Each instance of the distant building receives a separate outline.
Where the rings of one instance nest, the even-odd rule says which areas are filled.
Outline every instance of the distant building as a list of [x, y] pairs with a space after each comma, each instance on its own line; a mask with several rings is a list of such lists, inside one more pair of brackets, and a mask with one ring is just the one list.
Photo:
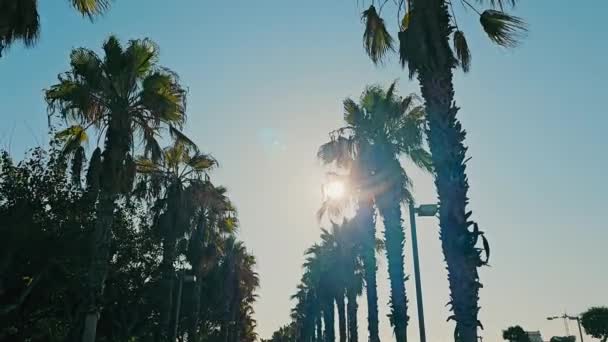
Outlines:
[[543, 340], [540, 331], [529, 331], [527, 332], [526, 332], [530, 340], [530, 342], [543, 342]]

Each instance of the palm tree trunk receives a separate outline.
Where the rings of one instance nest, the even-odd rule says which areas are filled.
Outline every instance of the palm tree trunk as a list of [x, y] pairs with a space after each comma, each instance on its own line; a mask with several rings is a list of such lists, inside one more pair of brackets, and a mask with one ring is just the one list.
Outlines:
[[386, 253], [388, 261], [388, 270], [391, 288], [391, 320], [397, 342], [403, 342], [407, 341], [407, 336], [406, 332], [408, 320], [407, 311], [407, 303], [405, 289], [404, 256], [403, 252], [405, 239], [401, 216], [400, 197], [393, 191], [389, 191], [378, 195], [376, 203], [380, 213], [382, 215], [385, 228], [384, 232], [386, 248]]
[[334, 303], [333, 298], [325, 299], [325, 304], [323, 310], [323, 316], [325, 332], [324, 333], [324, 342], [335, 342], [335, 317]]
[[322, 322], [320, 312], [317, 316], [316, 321], [316, 334], [315, 341], [320, 342], [324, 341], [323, 340], [322, 326]]
[[422, 93], [426, 103], [428, 129], [427, 133], [429, 145], [436, 174], [435, 183], [439, 197], [440, 209], [439, 213], [442, 248], [447, 264], [449, 285], [451, 293], [451, 304], [456, 322], [456, 330], [460, 342], [476, 342], [478, 321], [478, 294], [480, 285], [477, 269], [481, 264], [475, 246], [469, 242], [475, 240], [472, 232], [469, 233], [466, 213], [468, 182], [465, 172], [465, 157], [467, 149], [464, 145], [465, 133], [456, 117], [458, 109], [453, 102], [452, 68], [448, 66], [442, 70], [422, 72], [419, 76]]
[[171, 235], [165, 239], [163, 246], [163, 258], [160, 267], [162, 278], [163, 296], [161, 305], [159, 330], [158, 337], [159, 341], [167, 341], [171, 334], [170, 329], [173, 304], [175, 276], [175, 271], [172, 263], [175, 261], [175, 252], [176, 248], [175, 244], [175, 240]]
[[377, 284], [376, 277], [377, 270], [376, 255], [376, 245], [375, 226], [373, 202], [369, 199], [363, 199], [358, 202], [358, 209], [356, 217], [358, 226], [363, 235], [362, 239], [363, 249], [363, 259], [364, 275], [366, 287], [367, 310], [369, 342], [380, 342], [379, 333], [378, 304]]
[[[201, 299], [202, 283], [203, 279], [202, 274], [196, 274], [196, 279], [193, 285], [192, 303], [192, 307], [191, 320], [188, 329], [188, 341], [198, 342], [198, 328], [200, 317]], [[178, 325], [178, 322], [174, 323]]]
[[94, 342], [96, 338], [96, 330], [100, 312], [106, 278], [109, 270], [111, 234], [111, 229], [114, 220], [115, 198], [116, 196], [102, 190], [100, 197], [97, 210], [97, 217], [92, 236], [90, 249], [92, 254], [90, 262], [89, 271], [86, 276], [87, 294], [85, 305], [86, 310], [84, 318], [84, 326], [82, 332], [82, 342]]
[[339, 325], [339, 341], [342, 342], [346, 342], [346, 320], [345, 303], [345, 299], [343, 294], [341, 295], [336, 296], [336, 301], [338, 313]]
[[348, 342], [358, 342], [358, 334], [357, 311], [358, 311], [357, 296], [356, 292], [352, 289], [347, 289], [347, 309], [348, 335]]

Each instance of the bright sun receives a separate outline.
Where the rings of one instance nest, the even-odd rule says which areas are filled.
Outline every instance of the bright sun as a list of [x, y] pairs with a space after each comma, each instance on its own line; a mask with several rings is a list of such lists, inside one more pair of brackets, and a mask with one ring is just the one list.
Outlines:
[[335, 180], [330, 182], [325, 185], [325, 195], [329, 199], [338, 200], [336, 199], [341, 199], [345, 194], [345, 184], [341, 181], [340, 181]]

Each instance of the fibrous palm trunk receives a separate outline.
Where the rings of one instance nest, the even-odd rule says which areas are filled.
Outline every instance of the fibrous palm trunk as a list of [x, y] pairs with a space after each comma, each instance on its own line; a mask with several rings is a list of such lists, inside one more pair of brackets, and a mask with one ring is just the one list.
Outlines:
[[92, 236], [90, 249], [91, 253], [91, 258], [88, 272], [86, 278], [87, 294], [85, 307], [84, 326], [82, 332], [82, 342], [94, 342], [96, 338], [96, 332], [97, 324], [100, 314], [100, 307], [103, 297], [104, 287], [109, 268], [110, 249], [111, 237], [111, 229], [114, 220], [115, 196], [106, 192], [101, 192], [96, 214], [97, 216]]
[[348, 342], [358, 342], [358, 334], [357, 311], [358, 311], [357, 296], [356, 292], [352, 289], [347, 289], [347, 311], [348, 333]]
[[335, 330], [334, 326], [335, 322], [334, 317], [335, 314], [333, 297], [325, 300], [325, 304], [323, 308], [323, 324], [325, 329], [324, 334], [324, 342], [335, 342]]
[[320, 313], [318, 313], [316, 319], [316, 324], [315, 322], [316, 330], [316, 335], [314, 340], [317, 342], [321, 342], [323, 341], [322, 324], [322, 318]]
[[176, 242], [174, 236], [168, 236], [163, 243], [163, 258], [160, 266], [162, 277], [162, 284], [163, 294], [160, 313], [160, 321], [158, 337], [158, 341], [167, 341], [171, 334], [170, 330], [171, 316], [173, 305], [175, 274], [173, 263], [175, 259]]
[[464, 145], [465, 133], [456, 117], [458, 109], [453, 102], [452, 69], [447, 68], [441, 72], [431, 72], [421, 73], [419, 77], [422, 88], [422, 94], [425, 98], [428, 124], [428, 139], [436, 175], [435, 181], [440, 205], [439, 217], [442, 246], [447, 265], [452, 308], [457, 325], [456, 330], [460, 342], [477, 342], [479, 280], [477, 267], [481, 266], [478, 255], [473, 244], [469, 243], [472, 239], [472, 234], [468, 229], [466, 210], [468, 182], [465, 172], [465, 161], [466, 149]]
[[128, 154], [131, 143], [131, 133], [130, 116], [125, 113], [113, 113], [106, 135], [106, 148], [103, 154], [103, 176], [101, 180], [101, 189], [96, 214], [96, 220], [90, 246], [91, 254], [90, 266], [87, 275], [87, 285], [86, 310], [82, 335], [82, 342], [94, 342], [96, 338], [96, 330], [101, 311], [105, 284], [109, 269], [112, 226], [114, 222], [114, 212], [118, 195], [127, 188], [124, 177], [126, 170], [124, 163]]
[[376, 202], [385, 227], [384, 232], [391, 290], [391, 321], [393, 325], [395, 336], [397, 342], [403, 342], [407, 341], [407, 337], [406, 332], [408, 320], [407, 311], [407, 302], [405, 288], [404, 255], [403, 253], [405, 238], [402, 222], [400, 204], [401, 200], [395, 192], [390, 189], [386, 192], [378, 195]]
[[376, 250], [375, 224], [373, 203], [371, 199], [363, 199], [358, 202], [358, 208], [356, 217], [358, 228], [362, 231], [363, 258], [364, 276], [366, 288], [367, 312], [368, 324], [369, 342], [379, 342], [378, 298], [376, 277], [377, 273]]
[[[192, 292], [193, 290], [192, 299], [192, 308], [191, 319], [190, 323], [188, 327], [188, 341], [198, 342], [198, 329], [200, 317], [201, 299], [202, 284], [203, 278], [201, 273], [198, 273], [194, 282]], [[178, 322], [174, 323], [178, 325]]]
[[342, 342], [346, 342], [346, 320], [345, 303], [345, 299], [343, 294], [339, 294], [341, 295], [336, 296], [336, 302], [338, 313], [338, 317], [339, 323], [338, 321], [339, 331], [339, 341]]

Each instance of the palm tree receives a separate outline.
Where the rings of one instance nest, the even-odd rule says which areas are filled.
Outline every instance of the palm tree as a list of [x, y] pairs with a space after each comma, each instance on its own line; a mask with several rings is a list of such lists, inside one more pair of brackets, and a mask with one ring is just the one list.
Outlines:
[[137, 187], [156, 198], [153, 209], [156, 217], [156, 224], [161, 234], [163, 254], [160, 269], [162, 281], [163, 295], [160, 313], [160, 321], [158, 335], [160, 340], [165, 342], [169, 337], [169, 327], [173, 305], [172, 301], [174, 296], [173, 287], [176, 275], [174, 265], [177, 258], [177, 242], [185, 237], [191, 230], [191, 222], [199, 207], [200, 203], [194, 200], [197, 195], [193, 190], [201, 187], [192, 186], [203, 181], [208, 172], [218, 164], [211, 156], [203, 154], [180, 141], [176, 141], [173, 145], [164, 149], [160, 159], [156, 161], [149, 158], [143, 157], [137, 160], [137, 170], [143, 177]]
[[254, 292], [259, 286], [259, 281], [258, 276], [254, 269], [256, 263], [254, 257], [248, 253], [242, 242], [237, 241], [235, 237], [231, 236], [225, 241], [224, 255], [221, 262], [221, 266], [224, 279], [225, 299], [224, 316], [222, 321], [220, 334], [222, 337], [223, 342], [239, 342], [246, 339], [242, 334], [246, 329], [252, 314], [253, 310], [251, 306], [255, 300], [256, 296]]
[[153, 160], [160, 158], [161, 149], [156, 139], [162, 127], [167, 127], [175, 138], [189, 142], [179, 130], [185, 120], [185, 90], [181, 87], [175, 74], [157, 65], [158, 49], [154, 43], [147, 39], [130, 41], [127, 47], [123, 48], [116, 37], [112, 36], [102, 45], [105, 55], [102, 59], [92, 50], [81, 48], [73, 50], [70, 57], [71, 70], [59, 76], [59, 82], [46, 90], [46, 99], [52, 112], [56, 113], [73, 125], [59, 133], [66, 142], [66, 153], [71, 153], [80, 142], [87, 139], [87, 130], [94, 129], [100, 139], [104, 137], [104, 146], [99, 197], [97, 207], [97, 217], [90, 247], [90, 265], [86, 280], [87, 292], [84, 310], [85, 316], [82, 342], [94, 342], [110, 257], [111, 231], [117, 199], [123, 194], [130, 193], [136, 170], [135, 162], [132, 157], [136, 139], [142, 139], [146, 150]]
[[[38, 11], [37, 0], [0, 0], [0, 56], [1, 58], [3, 49], [9, 47], [14, 41], [21, 40], [28, 46], [32, 46], [36, 41], [40, 33], [40, 24]], [[71, 0], [69, 1], [76, 11], [84, 16], [88, 16], [90, 19], [105, 12], [109, 7], [111, 2], [108, 0]]]
[[530, 342], [530, 339], [528, 335], [525, 331], [521, 326], [512, 326], [503, 331], [502, 334], [503, 339], [508, 341], [511, 342]]
[[[488, 262], [481, 259], [476, 243], [481, 233], [470, 219], [471, 212], [466, 210], [467, 202], [468, 180], [465, 172], [466, 162], [465, 132], [456, 116], [458, 109], [454, 103], [453, 71], [458, 65], [466, 72], [470, 69], [471, 56], [464, 33], [459, 28], [452, 6], [452, 0], [398, 0], [397, 5], [399, 51], [402, 66], [408, 65], [410, 78], [417, 75], [426, 107], [427, 137], [436, 174], [435, 182], [440, 204], [439, 212], [442, 246], [448, 269], [451, 298], [450, 304], [454, 315], [450, 317], [456, 320], [456, 334], [461, 342], [477, 342], [478, 312], [478, 294], [480, 285], [477, 268]], [[481, 0], [476, 3], [489, 4], [492, 8], [481, 12], [466, 0], [459, 0], [463, 5], [476, 13], [484, 30], [495, 44], [507, 47], [515, 46], [521, 33], [526, 32], [526, 26], [522, 19], [506, 14], [503, 7], [516, 5], [517, 0]], [[362, 15], [366, 26], [363, 38], [365, 50], [374, 63], [380, 63], [386, 54], [394, 50], [393, 41], [380, 15], [383, 5], [378, 11], [373, 3]], [[453, 50], [449, 45], [453, 39]], [[488, 245], [484, 238], [484, 249]]]
[[236, 210], [227, 196], [227, 189], [220, 186], [215, 186], [207, 178], [205, 182], [193, 184], [194, 199], [199, 203], [200, 209], [195, 218], [196, 228], [192, 230], [188, 245], [186, 256], [192, 267], [196, 280], [193, 287], [191, 321], [189, 326], [188, 335], [189, 340], [196, 342], [199, 336], [198, 331], [199, 324], [203, 281], [205, 275], [217, 268], [224, 252], [226, 242], [236, 228], [238, 223], [236, 217]]
[[[334, 162], [344, 165], [352, 164], [350, 176], [359, 183], [349, 182], [357, 187], [358, 196], [374, 203], [382, 216], [385, 228], [384, 232], [391, 289], [391, 320], [397, 341], [406, 341], [407, 311], [407, 302], [405, 292], [405, 277], [403, 261], [404, 231], [402, 226], [401, 203], [413, 200], [409, 191], [411, 183], [400, 163], [399, 158], [402, 154], [407, 156], [417, 165], [428, 171], [431, 170], [430, 157], [423, 147], [423, 126], [424, 112], [420, 106], [414, 106], [414, 96], [402, 98], [395, 95], [395, 83], [385, 91], [379, 87], [368, 87], [361, 98], [361, 104], [356, 104], [351, 98], [345, 101], [345, 119], [347, 126], [335, 131], [331, 141], [320, 148], [319, 156], [325, 163]], [[370, 250], [368, 234], [366, 250]], [[368, 230], [375, 229], [369, 226]]]

